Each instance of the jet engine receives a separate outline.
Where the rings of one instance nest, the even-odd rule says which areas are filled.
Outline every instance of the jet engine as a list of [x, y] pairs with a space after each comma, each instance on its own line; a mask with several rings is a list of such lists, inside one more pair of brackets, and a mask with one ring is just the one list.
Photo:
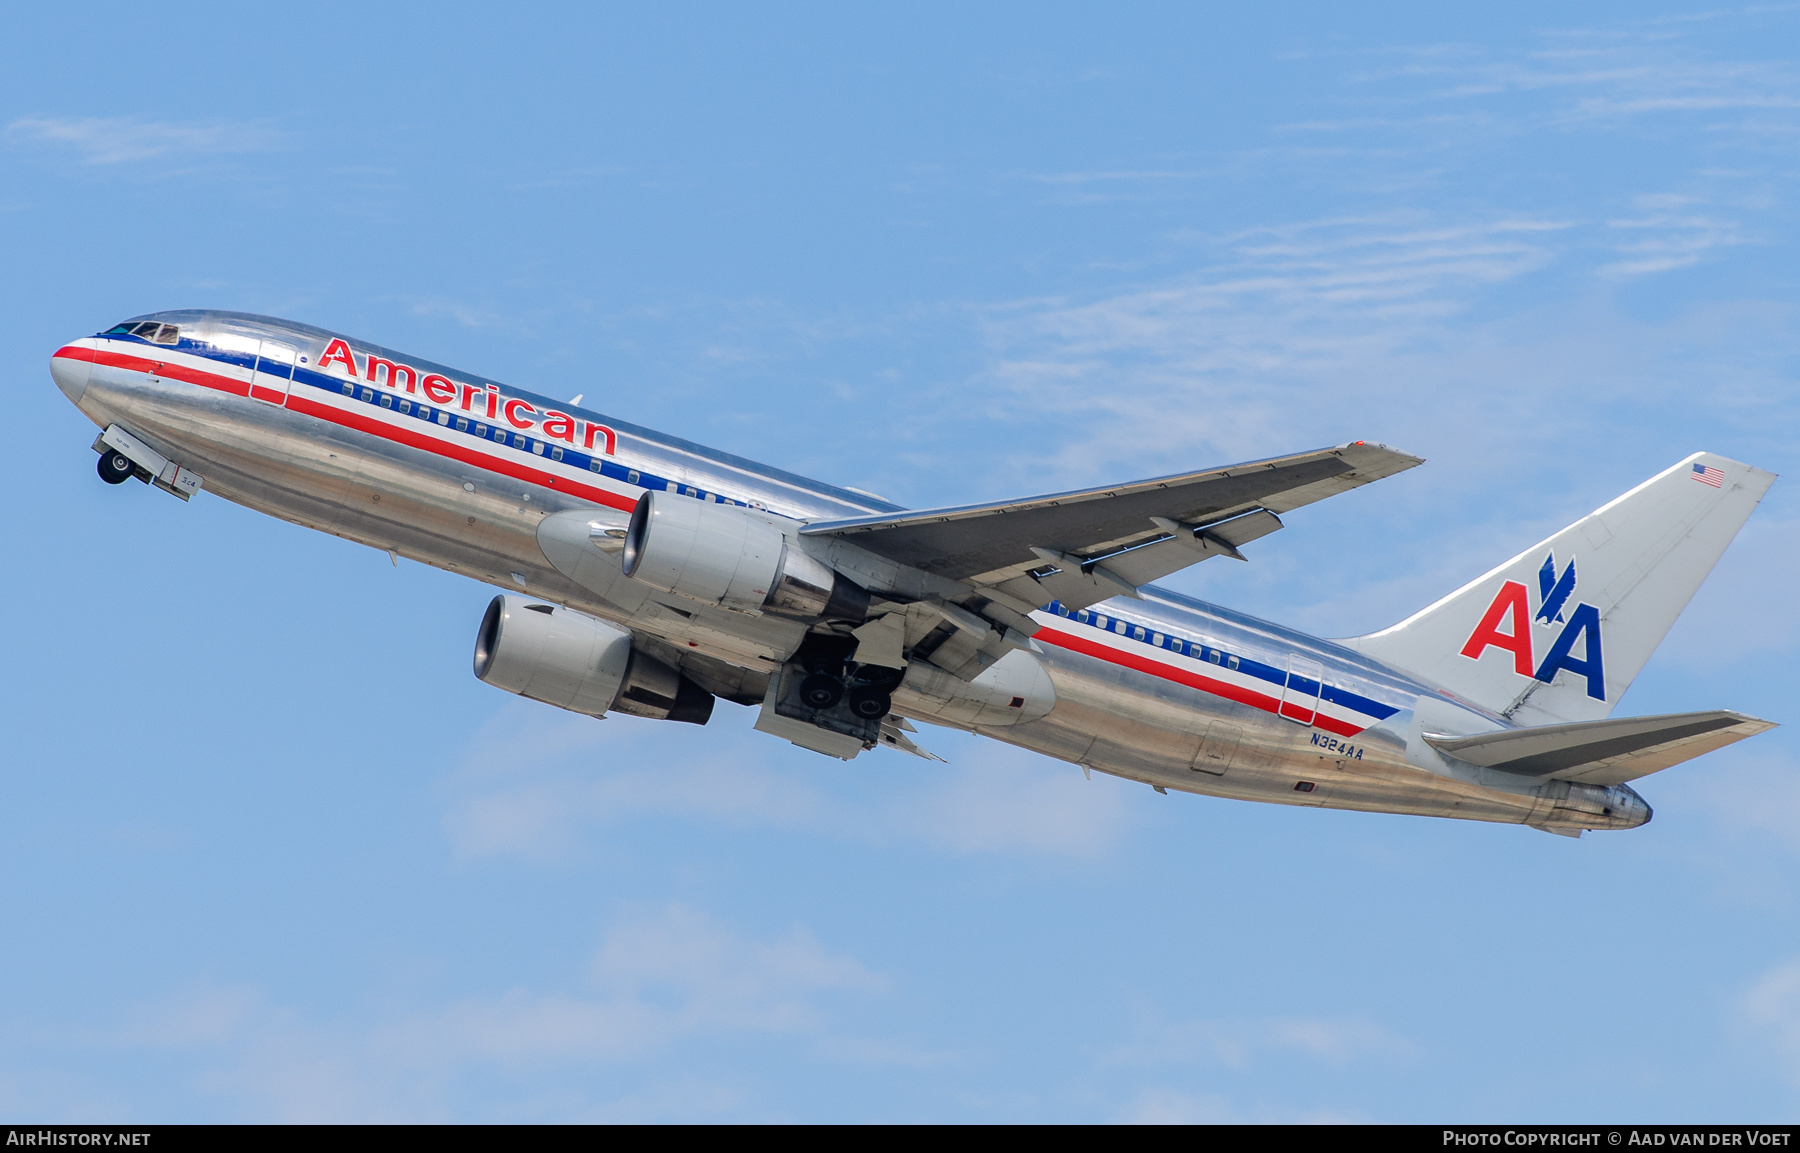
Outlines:
[[797, 618], [863, 621], [871, 601], [868, 592], [787, 540], [775, 518], [752, 509], [703, 501], [664, 492], [646, 492], [640, 497], [627, 527], [621, 561], [624, 575], [657, 589], [710, 605], [751, 613], [766, 611]]
[[711, 715], [715, 697], [674, 668], [633, 648], [631, 634], [613, 624], [560, 607], [504, 594], [490, 602], [479, 629], [474, 654], [474, 673], [484, 683], [554, 706], [597, 717], [616, 711], [650, 718], [705, 724]]

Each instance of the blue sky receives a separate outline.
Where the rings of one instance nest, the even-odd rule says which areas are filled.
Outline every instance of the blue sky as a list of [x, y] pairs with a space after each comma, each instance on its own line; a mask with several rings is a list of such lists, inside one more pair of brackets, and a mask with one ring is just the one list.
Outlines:
[[1800, 661], [1795, 192], [1800, 169], [1800, 8], [1631, 5], [931, 6], [882, 15], [833, 7], [320, 7], [279, 20], [254, 7], [37, 7], [11, 12], [0, 66], [0, 223], [11, 449], [0, 806], [0, 1116], [10, 1120], [1777, 1120], [1800, 1108], [1800, 769], [1787, 728], [1640, 783], [1658, 816], [1646, 829], [1569, 841], [1514, 828], [1171, 797], [968, 737], [926, 730], [945, 766], [877, 751], [846, 766], [763, 737], [730, 705], [706, 729], [576, 717], [497, 693], [468, 672], [486, 588], [201, 496], [190, 505], [94, 477], [90, 427], [50, 384], [45, 361], [58, 343], [146, 310], [223, 306], [331, 327], [912, 506], [1011, 496], [1374, 438], [1430, 458], [1428, 466], [1298, 513], [1244, 565], [1202, 565], [1174, 587], [1336, 637], [1381, 628], [1697, 448], [1785, 473], [1631, 692], [1629, 714], [1727, 706], [1789, 722]]

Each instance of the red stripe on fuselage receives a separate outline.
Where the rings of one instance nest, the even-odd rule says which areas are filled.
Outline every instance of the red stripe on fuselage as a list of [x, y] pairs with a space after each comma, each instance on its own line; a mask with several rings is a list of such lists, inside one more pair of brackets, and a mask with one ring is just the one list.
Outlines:
[[[1042, 627], [1032, 637], [1066, 649], [1190, 687], [1272, 713], [1279, 713], [1280, 699], [1256, 691], [1189, 671], [1151, 658], [1049, 627]], [[1318, 712], [1312, 720], [1315, 727], [1343, 736], [1355, 736], [1363, 729]]]
[[242, 397], [248, 397], [249, 382], [183, 365], [156, 361], [150, 358], [106, 349], [92, 350], [94, 364], [141, 372], [233, 394]]
[[[635, 498], [575, 481], [418, 432], [289, 393], [286, 407], [290, 410], [451, 459], [532, 484], [559, 489], [616, 509], [631, 510], [636, 506]], [[249, 383], [219, 374], [106, 350], [93, 350], [95, 363], [148, 373], [160, 362], [163, 366], [155, 371], [157, 376], [248, 397]]]

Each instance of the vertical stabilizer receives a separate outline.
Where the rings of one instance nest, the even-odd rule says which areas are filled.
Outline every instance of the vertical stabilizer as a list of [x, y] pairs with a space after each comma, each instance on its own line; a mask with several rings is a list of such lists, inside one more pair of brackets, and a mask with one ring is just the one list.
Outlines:
[[1606, 718], [1773, 481], [1774, 474], [1709, 453], [1697, 453], [1393, 627], [1344, 643], [1527, 726]]

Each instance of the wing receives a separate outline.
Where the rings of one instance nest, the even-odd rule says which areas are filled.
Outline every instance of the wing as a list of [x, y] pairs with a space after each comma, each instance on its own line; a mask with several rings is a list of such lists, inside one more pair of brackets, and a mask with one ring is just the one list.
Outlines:
[[1416, 466], [1423, 460], [1377, 444], [1357, 442], [1317, 451], [1129, 483], [992, 504], [952, 507], [814, 523], [803, 530], [806, 535], [840, 537], [888, 558], [1036, 608], [1056, 600], [1078, 609], [1119, 594], [1134, 595], [1139, 586], [1217, 554], [1243, 559], [1237, 547], [1282, 527], [1278, 514]]

